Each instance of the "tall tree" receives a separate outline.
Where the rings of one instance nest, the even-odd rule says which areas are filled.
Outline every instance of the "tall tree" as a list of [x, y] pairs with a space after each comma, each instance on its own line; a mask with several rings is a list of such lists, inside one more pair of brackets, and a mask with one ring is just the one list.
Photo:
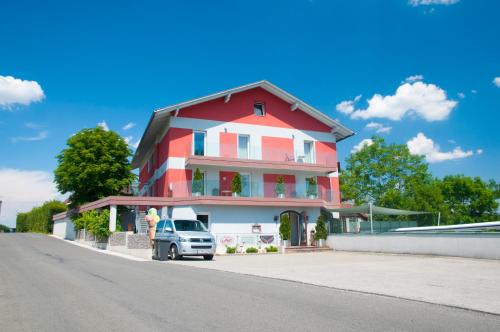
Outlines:
[[129, 159], [131, 152], [126, 143], [117, 133], [98, 128], [84, 129], [68, 139], [67, 146], [57, 157], [59, 163], [55, 171], [55, 179], [58, 189], [61, 193], [71, 193], [70, 198], [72, 206], [77, 206], [84, 203], [93, 201], [111, 195], [117, 195], [135, 179], [135, 175], [131, 171]]
[[473, 178], [461, 175], [450, 175], [443, 178], [440, 184], [444, 199], [450, 211], [450, 218], [452, 223], [468, 223], [494, 220], [497, 216], [497, 212], [498, 204], [495, 200], [495, 192], [488, 183], [484, 182], [478, 177]]
[[401, 204], [404, 198], [402, 195], [409, 186], [419, 183], [429, 183], [432, 179], [428, 167], [421, 156], [412, 155], [405, 144], [392, 144], [388, 145], [383, 138], [377, 136], [373, 136], [371, 145], [365, 146], [357, 152], [352, 154], [347, 160], [345, 169], [341, 175], [341, 186], [343, 199], [352, 199], [358, 204], [370, 201], [377, 203], [385, 202], [386, 206], [397, 207]]

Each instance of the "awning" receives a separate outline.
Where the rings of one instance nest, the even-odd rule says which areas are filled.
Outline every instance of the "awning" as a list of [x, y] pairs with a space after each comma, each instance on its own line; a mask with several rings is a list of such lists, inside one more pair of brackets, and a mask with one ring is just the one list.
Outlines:
[[336, 212], [350, 214], [363, 213], [368, 214], [372, 213], [374, 215], [392, 215], [396, 216], [409, 215], [434, 214], [434, 212], [422, 212], [406, 210], [394, 209], [376, 206], [372, 204], [371, 211], [369, 203], [364, 205], [356, 206], [349, 208], [338, 208], [328, 209], [329, 212]]

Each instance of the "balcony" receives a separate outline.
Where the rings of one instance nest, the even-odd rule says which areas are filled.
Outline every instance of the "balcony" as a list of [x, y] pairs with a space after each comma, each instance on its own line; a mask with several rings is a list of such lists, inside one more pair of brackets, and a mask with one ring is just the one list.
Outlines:
[[232, 144], [207, 143], [205, 148], [200, 148], [195, 150], [192, 156], [186, 158], [185, 165], [188, 169], [191, 166], [203, 166], [228, 167], [240, 169], [287, 170], [303, 171], [321, 174], [325, 174], [337, 171], [337, 161], [336, 154], [321, 154], [317, 156], [314, 153], [306, 154], [302, 151], [298, 151], [290, 147], [274, 147], [250, 146], [238, 147]]
[[340, 193], [321, 186], [315, 186], [311, 188], [307, 188], [294, 183], [284, 183], [281, 187], [274, 182], [248, 181], [242, 178], [241, 193], [233, 193], [232, 188], [231, 181], [205, 180], [189, 182], [173, 182], [168, 185], [168, 197], [178, 204], [236, 205], [258, 206], [321, 207], [333, 207], [338, 206], [340, 199]]

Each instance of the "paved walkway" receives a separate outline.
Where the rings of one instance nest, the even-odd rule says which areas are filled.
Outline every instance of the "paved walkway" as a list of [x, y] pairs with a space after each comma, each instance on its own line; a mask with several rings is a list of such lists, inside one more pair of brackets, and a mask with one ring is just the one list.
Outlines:
[[483, 311], [500, 314], [500, 261], [445, 257], [339, 252], [316, 253], [236, 256], [218, 256], [212, 262], [194, 259], [173, 262], [175, 264], [240, 273], [244, 274], [289, 280], [330, 287], [392, 296]]

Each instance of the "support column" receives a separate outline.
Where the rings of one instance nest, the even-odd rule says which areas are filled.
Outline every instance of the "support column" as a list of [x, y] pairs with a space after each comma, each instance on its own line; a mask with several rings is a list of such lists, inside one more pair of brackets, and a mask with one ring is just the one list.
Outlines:
[[162, 220], [165, 219], [167, 219], [168, 210], [168, 206], [163, 206], [160, 210], [160, 211], [159, 215]]
[[111, 232], [115, 232], [116, 230], [117, 209], [117, 207], [116, 205], [112, 205], [110, 206], [109, 225], [109, 229]]

